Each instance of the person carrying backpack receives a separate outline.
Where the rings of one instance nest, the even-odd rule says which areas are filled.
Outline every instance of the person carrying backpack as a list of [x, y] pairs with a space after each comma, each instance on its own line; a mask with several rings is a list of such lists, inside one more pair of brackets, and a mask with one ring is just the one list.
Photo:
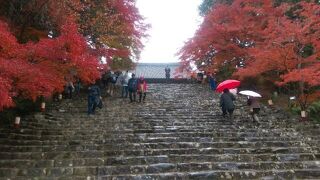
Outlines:
[[110, 76], [108, 81], [110, 82], [108, 85], [108, 90], [107, 92], [111, 95], [109, 96], [113, 96], [115, 88], [115, 86], [117, 79], [117, 75], [113, 72], [111, 72]]
[[128, 88], [130, 101], [132, 104], [133, 100], [134, 102], [136, 101], [137, 85], [138, 83], [136, 77], [135, 79], [135, 74], [132, 74], [132, 78], [129, 79], [128, 84]]
[[90, 86], [89, 85], [88, 92], [88, 115], [94, 114], [96, 107], [102, 108], [101, 93], [100, 89], [97, 82], [96, 83]]

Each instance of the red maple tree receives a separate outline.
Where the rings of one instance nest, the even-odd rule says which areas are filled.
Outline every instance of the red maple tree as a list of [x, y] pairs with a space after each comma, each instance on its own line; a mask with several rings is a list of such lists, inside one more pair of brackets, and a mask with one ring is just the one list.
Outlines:
[[0, 72], [1, 82], [0, 91], [2, 100], [1, 101], [0, 108], [9, 107], [14, 105], [13, 98], [16, 97], [29, 98], [35, 100], [37, 97], [42, 96], [48, 97], [54, 92], [62, 91], [67, 77], [70, 76], [77, 76], [84, 82], [92, 82], [99, 77], [98, 67], [99, 67], [97, 57], [93, 56], [87, 51], [88, 47], [83, 37], [77, 31], [77, 26], [73, 23], [69, 23], [61, 27], [61, 34], [58, 38], [41, 40], [37, 43], [32, 43], [22, 44], [18, 43], [16, 38], [9, 32], [8, 25], [5, 23], [0, 21], [0, 37], [2, 40], [0, 43]]
[[109, 67], [99, 64], [100, 58], [104, 56], [109, 62], [114, 58], [118, 60], [124, 59], [126, 61], [118, 63], [121, 69], [133, 67], [132, 58], [139, 58], [139, 54], [142, 48], [141, 38], [145, 37], [145, 31], [148, 26], [143, 23], [143, 19], [135, 6], [135, 0], [121, 0], [117, 1], [111, 0], [91, 1], [73, 0], [42, 0], [20, 1], [18, 0], [6, 1], [0, 1], [0, 107], [0, 111], [5, 108], [14, 106], [14, 98], [25, 98], [34, 100], [41, 95], [47, 97], [56, 92], [61, 92], [66, 82], [74, 78], [78, 78], [85, 83], [91, 83], [101, 76], [99, 70]]
[[239, 70], [236, 74], [242, 78], [245, 77], [253, 77], [263, 73], [264, 78], [268, 78], [275, 73], [278, 75], [271, 80], [280, 86], [290, 85], [291, 86], [296, 85], [296, 95], [303, 110], [306, 109], [308, 102], [308, 96], [319, 93], [314, 88], [320, 85], [320, 61], [316, 58], [320, 57], [319, 41], [320, 35], [320, 6], [314, 3], [302, 2], [294, 5], [290, 5], [286, 4], [278, 8], [285, 10], [291, 9], [291, 13], [296, 17], [293, 19], [285, 16], [286, 10], [280, 17], [276, 14], [271, 14], [268, 16], [266, 28], [260, 31], [263, 41], [257, 42], [255, 46], [248, 51], [252, 58], [245, 68]]
[[[315, 92], [315, 87], [319, 85], [319, 56], [319, 22], [320, 20], [319, 5], [313, 2], [303, 2], [295, 4], [284, 3], [280, 6], [274, 6], [273, 1], [265, 0], [235, 0], [231, 5], [223, 4], [217, 5], [206, 15], [202, 24], [193, 38], [188, 41], [179, 53], [180, 55], [182, 69], [190, 69], [190, 64], [193, 63], [201, 70], [208, 72], [212, 72], [226, 70], [235, 72], [235, 76], [242, 78], [260, 76], [280, 86], [293, 83], [298, 82], [300, 91], [295, 95], [299, 96], [300, 104], [302, 108], [306, 107], [307, 98], [311, 93]], [[287, 15], [291, 12], [291, 16]]]

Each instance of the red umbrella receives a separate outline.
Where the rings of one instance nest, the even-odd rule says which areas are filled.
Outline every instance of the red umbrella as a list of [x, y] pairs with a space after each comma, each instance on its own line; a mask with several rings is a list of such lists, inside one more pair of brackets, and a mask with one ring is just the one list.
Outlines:
[[216, 90], [217, 92], [221, 92], [225, 89], [232, 89], [236, 88], [240, 85], [240, 81], [236, 80], [226, 80], [222, 82], [217, 86]]

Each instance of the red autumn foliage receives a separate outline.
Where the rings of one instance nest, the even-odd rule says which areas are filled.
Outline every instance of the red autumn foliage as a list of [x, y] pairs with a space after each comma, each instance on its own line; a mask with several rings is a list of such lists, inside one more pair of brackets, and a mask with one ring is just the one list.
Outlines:
[[13, 98], [17, 97], [28, 98], [34, 100], [39, 96], [43, 96], [47, 97], [58, 91], [62, 91], [67, 76], [77, 76], [84, 82], [92, 82], [99, 77], [98, 66], [98, 61], [96, 57], [89, 54], [87, 50], [87, 45], [85, 40], [77, 31], [77, 26], [73, 23], [69, 23], [61, 27], [61, 36], [53, 39], [43, 39], [37, 43], [19, 44], [14, 36], [9, 31], [8, 26], [4, 22], [0, 21], [0, 45], [0, 78], [1, 82], [0, 89], [1, 96], [0, 109], [13, 106], [14, 104]]
[[[250, 49], [249, 53], [253, 59], [244, 69], [240, 69], [236, 74], [242, 78], [245, 77], [253, 77], [262, 74], [266, 78], [270, 78], [267, 73], [276, 72], [279, 76], [276, 78], [272, 79], [278, 86], [285, 86], [294, 83], [298, 83], [297, 95], [302, 108], [306, 108], [308, 101], [315, 100], [307, 97], [314, 93], [318, 92], [312, 89], [320, 85], [320, 61], [316, 58], [320, 57], [319, 41], [320, 39], [320, 6], [314, 3], [309, 3], [303, 2], [295, 5], [295, 6], [300, 8], [293, 11], [294, 15], [300, 18], [292, 19], [285, 16], [286, 15], [279, 16], [272, 14], [269, 15], [267, 20], [268, 26], [260, 31], [263, 41], [259, 41], [254, 48]], [[304, 56], [307, 47], [312, 47], [312, 53]], [[280, 9], [287, 9], [291, 6], [285, 5]]]
[[[319, 66], [320, 48], [319, 44], [320, 30], [320, 6], [312, 2], [303, 2], [295, 4], [290, 4], [284, 3], [280, 6], [274, 6], [273, 1], [265, 0], [236, 0], [230, 5], [217, 5], [206, 15], [202, 24], [193, 38], [188, 41], [179, 53], [182, 61], [181, 65], [183, 69], [189, 69], [190, 63], [196, 64], [198, 69], [213, 72], [227, 66], [231, 66], [237, 71], [234, 75], [240, 78], [260, 76], [264, 78], [273, 81], [276, 85], [282, 86], [296, 82], [300, 84], [300, 92], [296, 96], [305, 96], [304, 101], [309, 93], [313, 93], [315, 87], [320, 85]], [[305, 49], [312, 47], [312, 53], [306, 55]], [[293, 18], [286, 15], [287, 11], [291, 11]], [[244, 67], [239, 69], [239, 63], [243, 63]]]
[[220, 4], [216, 6], [214, 10], [209, 13], [205, 18], [201, 26], [198, 30], [193, 38], [188, 41], [179, 53], [182, 61], [182, 65], [187, 68], [192, 61], [200, 68], [208, 72], [214, 72], [216, 68], [220, 68], [226, 64], [231, 64], [235, 66], [242, 59], [248, 57], [247, 46], [250, 47], [255, 40], [259, 40], [261, 37], [257, 31], [265, 27], [265, 13], [268, 12], [272, 5], [269, 1], [264, 6], [257, 8], [257, 4], [261, 3], [262, 1], [251, 0], [247, 1], [240, 0], [236, 0], [232, 5]]
[[[121, 69], [133, 67], [132, 58], [139, 58], [139, 54], [143, 46], [140, 39], [144, 37], [147, 26], [143, 23], [143, 19], [135, 6], [135, 0], [105, 0], [97, 1], [91, 0], [87, 1], [77, 0], [34, 0], [26, 1], [14, 0], [10, 1], [0, 0], [0, 109], [14, 106], [14, 98], [26, 98], [34, 100], [40, 96], [49, 97], [52, 93], [62, 91], [66, 81], [71, 80], [76, 77], [85, 83], [91, 83], [100, 77], [100, 72], [104, 68], [109, 68], [108, 65], [101, 65], [98, 60], [103, 56], [107, 58], [108, 62], [115, 58], [120, 59], [126, 60], [117, 64], [126, 66]], [[52, 38], [48, 38], [48, 34], [52, 34]]]

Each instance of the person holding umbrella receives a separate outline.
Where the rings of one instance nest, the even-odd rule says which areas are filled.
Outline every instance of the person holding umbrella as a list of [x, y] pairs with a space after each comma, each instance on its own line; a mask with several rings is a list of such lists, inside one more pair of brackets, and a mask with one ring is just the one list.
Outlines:
[[235, 106], [233, 102], [234, 101], [236, 100], [234, 95], [229, 92], [229, 88], [228, 90], [227, 88], [223, 90], [223, 94], [220, 97], [220, 106], [222, 110], [223, 114], [222, 114], [224, 118], [227, 114], [229, 114], [229, 118], [232, 119], [232, 115], [235, 108]]
[[260, 108], [260, 104], [258, 98], [259, 98], [263, 97], [259, 94], [253, 91], [247, 90], [243, 90], [245, 91], [241, 91], [238, 93], [244, 95], [248, 96], [247, 104], [250, 108], [250, 114], [252, 117], [253, 121], [258, 122], [259, 122], [259, 119], [257, 115], [259, 114]]
[[259, 119], [257, 115], [259, 114], [260, 108], [260, 104], [257, 98], [256, 97], [248, 96], [247, 104], [250, 106], [250, 113], [252, 117], [253, 121], [258, 122], [259, 122]]

